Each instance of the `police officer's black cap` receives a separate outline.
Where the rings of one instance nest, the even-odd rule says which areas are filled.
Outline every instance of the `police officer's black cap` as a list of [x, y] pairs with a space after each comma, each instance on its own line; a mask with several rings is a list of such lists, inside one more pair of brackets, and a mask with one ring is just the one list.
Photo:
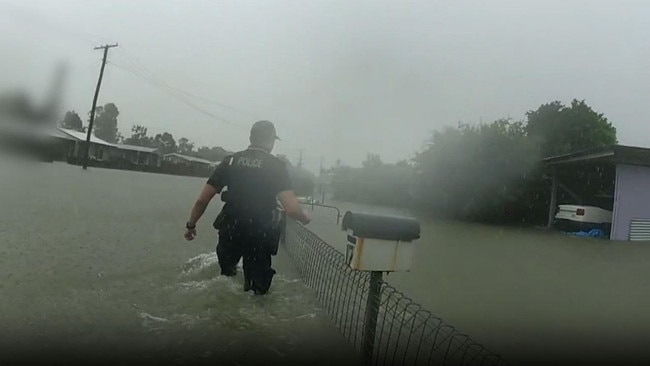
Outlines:
[[275, 139], [280, 140], [276, 133], [275, 127], [273, 123], [269, 121], [265, 120], [261, 120], [254, 123], [251, 129], [251, 139], [256, 140], [268, 140]]

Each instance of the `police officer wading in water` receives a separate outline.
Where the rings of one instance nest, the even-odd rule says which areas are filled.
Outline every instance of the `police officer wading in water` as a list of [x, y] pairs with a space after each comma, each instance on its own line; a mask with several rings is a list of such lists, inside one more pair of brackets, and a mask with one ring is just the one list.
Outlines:
[[252, 290], [257, 294], [264, 294], [268, 292], [275, 271], [271, 266], [271, 257], [276, 252], [280, 233], [278, 201], [288, 216], [304, 224], [310, 223], [310, 217], [301, 208], [292, 190], [290, 178], [286, 164], [271, 153], [277, 137], [274, 125], [268, 121], [258, 121], [252, 126], [250, 134], [250, 146], [245, 150], [230, 155], [223, 159], [203, 188], [191, 211], [190, 219], [186, 224], [185, 238], [192, 241], [196, 235], [196, 224], [215, 195], [220, 192], [225, 205], [213, 225], [219, 232], [219, 241], [217, 247], [217, 255], [222, 275], [235, 276], [237, 263], [243, 256], [244, 283], [244, 291]]

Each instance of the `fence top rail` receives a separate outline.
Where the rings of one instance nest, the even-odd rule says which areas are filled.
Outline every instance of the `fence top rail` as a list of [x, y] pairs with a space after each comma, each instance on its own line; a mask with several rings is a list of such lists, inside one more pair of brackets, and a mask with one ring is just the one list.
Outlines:
[[319, 207], [331, 209], [336, 211], [337, 219], [337, 226], [340, 222], [340, 220], [342, 216], [339, 208], [335, 206], [317, 203], [313, 202], [307, 203], [309, 202], [298, 202], [302, 205], [306, 206], [310, 206], [312, 210], [313, 211], [315, 207]]
[[338, 207], [331, 205], [324, 204], [312, 202], [311, 203], [303, 202], [298, 202], [302, 205], [305, 205], [315, 207], [319, 207], [330, 208], [335, 210], [340, 213], [340, 209]]

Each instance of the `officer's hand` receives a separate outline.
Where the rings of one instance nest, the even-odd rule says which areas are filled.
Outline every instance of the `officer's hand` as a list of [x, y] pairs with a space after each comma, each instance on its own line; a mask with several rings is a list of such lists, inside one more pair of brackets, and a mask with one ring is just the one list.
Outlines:
[[186, 231], [184, 235], [185, 239], [189, 241], [193, 240], [194, 238], [197, 234], [195, 227], [194, 229], [186, 229]]

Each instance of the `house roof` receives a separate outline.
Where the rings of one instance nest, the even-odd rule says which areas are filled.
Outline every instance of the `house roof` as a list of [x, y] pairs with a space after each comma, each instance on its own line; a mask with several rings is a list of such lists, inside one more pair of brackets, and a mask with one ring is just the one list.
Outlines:
[[[86, 133], [60, 127], [57, 127], [58, 130], [70, 136], [79, 141], [86, 141], [87, 135]], [[97, 137], [93, 133], [90, 137], [90, 142], [97, 144], [111, 147], [115, 147], [115, 145]]]
[[41, 130], [43, 134], [48, 136], [51, 137], [59, 138], [73, 141], [77, 139], [73, 137], [60, 130], [57, 128], [45, 128]]
[[185, 160], [189, 162], [193, 162], [203, 164], [214, 165], [218, 163], [204, 159], [199, 158], [180, 154], [176, 153], [171, 153], [169, 154], [165, 154], [164, 157], [173, 156]]
[[115, 147], [122, 150], [136, 151], [148, 153], [153, 153], [155, 152], [159, 149], [157, 148], [146, 147], [133, 145], [123, 144], [114, 144]]
[[545, 166], [556, 166], [577, 163], [592, 163], [606, 165], [629, 164], [629, 165], [650, 166], [650, 148], [637, 147], [620, 145], [610, 145], [612, 146], [601, 147], [577, 152], [569, 154], [551, 157], [544, 159]]

